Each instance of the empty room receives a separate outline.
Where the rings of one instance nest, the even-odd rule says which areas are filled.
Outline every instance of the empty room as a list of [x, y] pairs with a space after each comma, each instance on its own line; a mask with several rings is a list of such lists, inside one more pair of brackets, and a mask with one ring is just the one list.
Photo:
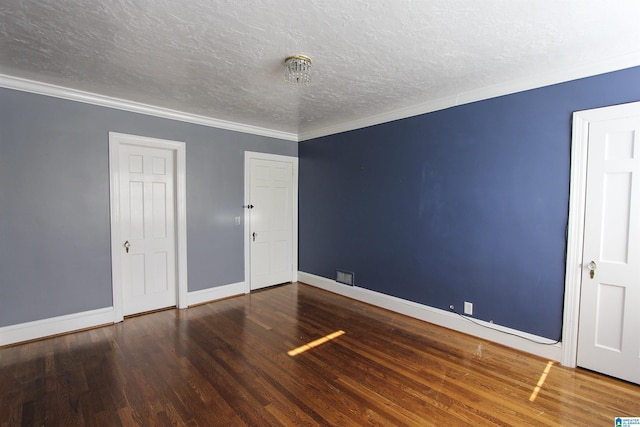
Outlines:
[[49, 0], [7, 0], [0, 5], [0, 426], [247, 426], [640, 425], [640, 90], [640, 3], [634, 0], [505, 1], [501, 0], [291, 1]]

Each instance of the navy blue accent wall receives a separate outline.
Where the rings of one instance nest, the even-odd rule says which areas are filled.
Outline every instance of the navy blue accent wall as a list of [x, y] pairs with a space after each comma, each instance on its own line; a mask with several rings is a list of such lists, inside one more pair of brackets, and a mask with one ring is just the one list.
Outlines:
[[293, 156], [297, 156], [298, 145], [293, 142], [235, 132], [6, 89], [0, 89], [0, 327], [112, 306], [108, 149], [110, 131], [186, 142], [188, 290], [195, 291], [244, 281], [243, 226], [234, 224], [234, 216], [245, 217], [242, 207], [244, 196], [244, 151], [254, 151]]
[[335, 269], [354, 271], [358, 286], [446, 310], [453, 304], [462, 312], [463, 301], [474, 302], [474, 317], [552, 339], [561, 337], [570, 169], [571, 119], [575, 111], [640, 100], [640, 68], [633, 68], [455, 107], [393, 122], [302, 142], [299, 148], [300, 165], [299, 262], [301, 271], [335, 279]]

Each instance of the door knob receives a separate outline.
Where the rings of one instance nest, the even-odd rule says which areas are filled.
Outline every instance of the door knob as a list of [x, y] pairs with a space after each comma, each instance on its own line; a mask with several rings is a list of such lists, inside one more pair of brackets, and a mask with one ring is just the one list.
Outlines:
[[590, 273], [590, 278], [593, 279], [595, 275], [595, 270], [597, 269], [597, 265], [595, 261], [594, 262], [593, 260], [588, 263], [587, 267]]
[[255, 243], [255, 241], [257, 234], [258, 233], [254, 232], [252, 234], [253, 240]]
[[125, 241], [123, 245], [126, 251], [126, 253], [129, 253], [130, 244], [128, 240], [126, 241]]

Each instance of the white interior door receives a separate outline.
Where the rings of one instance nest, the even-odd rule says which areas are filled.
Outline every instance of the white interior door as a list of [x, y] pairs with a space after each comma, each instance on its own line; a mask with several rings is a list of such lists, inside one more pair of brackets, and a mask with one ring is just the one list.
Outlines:
[[292, 281], [297, 267], [294, 262], [293, 251], [298, 246], [294, 244], [294, 208], [294, 199], [296, 200], [294, 189], [294, 159], [270, 160], [262, 158], [249, 158], [249, 192], [248, 199], [249, 211], [250, 281], [250, 289], [253, 290], [269, 286]]
[[640, 110], [637, 116], [591, 122], [589, 126], [584, 240], [577, 356], [577, 365], [640, 384], [640, 147], [638, 140], [640, 133]]
[[171, 150], [132, 145], [122, 144], [119, 151], [120, 215], [121, 238], [122, 294], [123, 314], [128, 315], [176, 305], [177, 298], [176, 279], [176, 240], [175, 217], [176, 209], [175, 186], [175, 152]]

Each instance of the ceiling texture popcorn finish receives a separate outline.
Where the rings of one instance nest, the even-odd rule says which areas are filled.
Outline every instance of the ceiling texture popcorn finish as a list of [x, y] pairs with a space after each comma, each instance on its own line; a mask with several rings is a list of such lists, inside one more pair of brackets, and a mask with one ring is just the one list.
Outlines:
[[[0, 70], [2, 74], [202, 116], [309, 137], [322, 133], [321, 129], [341, 130], [345, 123], [365, 123], [370, 118], [405, 109], [410, 116], [411, 107], [443, 99], [457, 99], [489, 87], [587, 67], [596, 63], [640, 65], [640, 2], [636, 0], [426, 0], [420, 1], [344, 0], [250, 0], [246, 1], [214, 0], [115, 0], [104, 2], [80, 0], [7, 0], [0, 2]], [[283, 58], [297, 53], [313, 57], [313, 80], [305, 87], [288, 86], [283, 79]]]

